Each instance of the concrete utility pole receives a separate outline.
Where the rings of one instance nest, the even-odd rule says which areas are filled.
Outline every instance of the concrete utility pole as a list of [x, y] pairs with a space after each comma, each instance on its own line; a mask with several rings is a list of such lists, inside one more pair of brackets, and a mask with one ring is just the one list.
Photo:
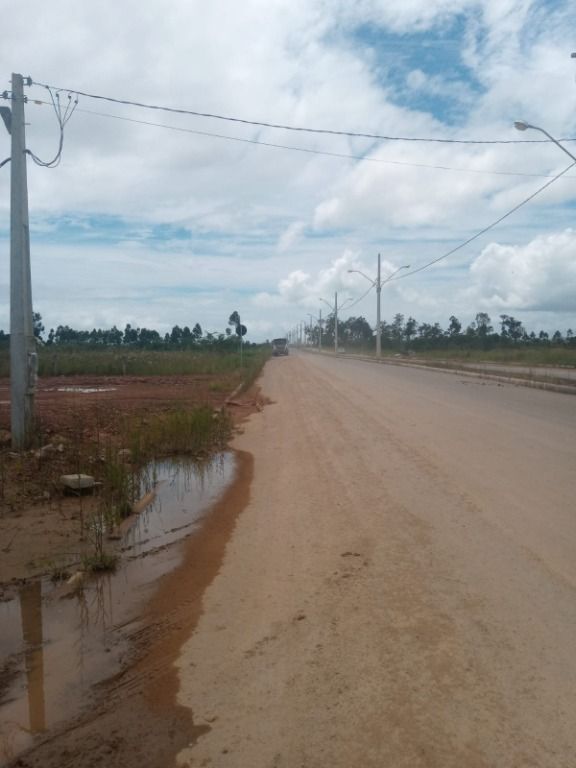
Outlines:
[[338, 295], [336, 291], [335, 294], [334, 312], [335, 316], [335, 331], [334, 335], [335, 345], [335, 354], [339, 353], [338, 352]]
[[376, 327], [377, 332], [376, 335], [376, 357], [381, 359], [381, 293], [382, 289], [381, 272], [381, 254], [378, 252], [377, 263], [377, 273], [376, 284], [377, 304]]
[[356, 273], [360, 274], [372, 284], [376, 289], [377, 306], [376, 311], [376, 357], [381, 358], [381, 297], [382, 285], [388, 282], [402, 269], [409, 269], [410, 265], [403, 265], [393, 272], [386, 280], [382, 281], [381, 276], [381, 256], [378, 252], [377, 263], [377, 278], [374, 280], [359, 270], [348, 270], [348, 273]]
[[37, 370], [37, 356], [33, 328], [33, 316], [31, 286], [30, 253], [26, 159], [23, 78], [21, 74], [12, 74], [11, 156], [11, 227], [10, 272], [11, 287], [10, 298], [10, 358], [11, 380], [11, 424], [12, 446], [18, 450], [29, 447], [33, 436], [34, 404]]
[[318, 346], [320, 352], [322, 348], [322, 311], [320, 308], [319, 313], [319, 319], [318, 323], [319, 329], [319, 335]]

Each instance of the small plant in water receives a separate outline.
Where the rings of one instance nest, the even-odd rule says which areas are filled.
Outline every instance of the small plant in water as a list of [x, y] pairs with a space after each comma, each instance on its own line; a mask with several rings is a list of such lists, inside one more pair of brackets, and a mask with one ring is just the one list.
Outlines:
[[94, 573], [111, 571], [115, 570], [118, 560], [118, 555], [111, 553], [102, 551], [99, 553], [94, 553], [83, 557], [82, 562], [82, 570]]

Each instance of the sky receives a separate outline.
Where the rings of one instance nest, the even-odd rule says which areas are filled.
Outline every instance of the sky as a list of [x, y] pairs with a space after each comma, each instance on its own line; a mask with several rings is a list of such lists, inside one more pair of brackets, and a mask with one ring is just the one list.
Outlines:
[[[572, 160], [538, 131], [515, 131], [514, 121], [523, 120], [545, 129], [576, 155], [576, 5], [570, 0], [210, 0], [100, 0], [89, 4], [70, 0], [3, 0], [3, 18], [9, 21], [0, 52], [4, 91], [13, 72], [32, 77], [26, 108], [26, 146], [43, 160], [55, 156], [60, 132], [45, 84], [60, 88], [60, 102], [67, 105], [69, 91], [225, 117], [232, 120], [155, 110], [82, 96], [65, 129], [61, 163], [54, 169], [28, 163], [33, 305], [47, 329], [66, 324], [76, 328], [139, 326], [160, 330], [199, 323], [205, 331], [224, 332], [231, 311], [238, 310], [252, 342], [285, 335], [299, 324], [329, 312], [337, 291], [341, 319], [362, 315], [374, 326], [377, 296], [371, 286], [380, 252], [383, 281], [404, 266], [382, 289], [382, 319], [390, 321], [397, 312], [446, 327], [452, 314], [466, 326], [478, 312], [488, 312], [496, 327], [501, 313], [519, 318], [527, 330], [576, 330], [576, 167], [501, 222], [449, 256], [442, 257], [513, 210], [569, 165]], [[0, 169], [0, 328], [9, 329], [10, 166]], [[0, 161], [10, 155], [10, 138], [0, 123]], [[327, 133], [268, 127], [257, 123], [320, 129]]]

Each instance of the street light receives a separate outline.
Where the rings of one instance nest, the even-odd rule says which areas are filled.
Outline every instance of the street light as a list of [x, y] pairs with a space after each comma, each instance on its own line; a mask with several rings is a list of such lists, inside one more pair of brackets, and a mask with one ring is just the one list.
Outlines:
[[310, 325], [309, 327], [310, 331], [309, 335], [312, 341], [312, 346], [313, 344], [313, 338], [312, 334], [314, 325], [315, 319], [314, 315], [310, 313], [307, 313], [310, 319]]
[[[335, 296], [334, 305], [331, 305], [325, 298], [320, 298], [320, 301], [324, 302], [330, 309], [333, 313], [335, 318], [335, 327], [334, 338], [335, 352], [337, 355], [338, 349], [338, 294], [339, 293], [335, 292]], [[349, 297], [339, 309], [344, 309], [347, 303], [353, 300]]]
[[389, 281], [401, 270], [410, 268], [410, 265], [404, 265], [399, 267], [383, 281], [381, 279], [381, 255], [378, 253], [377, 270], [377, 276], [375, 280], [367, 276], [366, 274], [359, 270], [348, 270], [349, 273], [356, 273], [360, 274], [374, 286], [376, 287], [377, 303], [377, 317], [376, 324], [377, 328], [376, 347], [376, 357], [381, 358], [381, 293], [382, 285]]
[[575, 156], [550, 134], [542, 128], [528, 123], [523, 121], [514, 121], [514, 126], [517, 130], [521, 131], [532, 130], [536, 130], [542, 133], [551, 141], [555, 144], [565, 153], [576, 163], [576, 156]]

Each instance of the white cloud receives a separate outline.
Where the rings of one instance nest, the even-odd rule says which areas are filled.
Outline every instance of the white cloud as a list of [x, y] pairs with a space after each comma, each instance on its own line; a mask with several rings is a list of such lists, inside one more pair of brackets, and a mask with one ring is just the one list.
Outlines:
[[514, 246], [490, 243], [475, 260], [470, 267], [472, 283], [467, 295], [482, 308], [503, 310], [508, 309], [567, 313], [576, 311], [576, 231], [569, 229], [562, 232], [536, 238], [522, 246]]
[[[330, 300], [335, 290], [360, 294], [362, 278], [346, 273], [353, 267], [372, 275], [378, 249], [390, 264], [424, 263], [489, 223], [536, 189], [544, 179], [490, 175], [482, 172], [550, 173], [560, 169], [564, 160], [556, 147], [537, 144], [483, 146], [380, 142], [319, 134], [304, 134], [140, 110], [83, 99], [67, 127], [62, 165], [52, 171], [29, 166], [35, 304], [49, 325], [112, 322], [179, 324], [190, 314], [204, 325], [216, 325], [223, 306], [254, 311], [252, 327], [280, 333], [299, 311], [317, 306], [319, 295]], [[7, 0], [10, 30], [0, 52], [3, 72], [19, 71], [45, 82], [123, 98], [273, 122], [414, 137], [537, 138], [515, 133], [511, 121], [522, 117], [568, 137], [576, 131], [574, 64], [569, 58], [576, 15], [572, 3], [535, 0], [293, 0], [199, 3], [147, 1], [80, 3], [69, 0]], [[545, 279], [528, 244], [564, 237], [576, 195], [575, 181], [559, 182], [500, 228], [494, 252], [483, 251], [471, 272], [465, 267], [483, 245], [449, 260], [448, 265], [386, 288], [390, 309], [438, 320], [451, 302], [479, 302], [522, 307], [567, 307], [554, 280]], [[27, 105], [28, 146], [44, 158], [52, 155], [57, 142], [56, 124], [48, 106]], [[380, 162], [363, 162], [263, 147], [185, 132], [189, 129], [347, 155], [365, 155]], [[540, 277], [534, 284], [516, 267], [521, 280], [505, 283], [504, 255], [522, 254]], [[0, 234], [6, 251], [10, 173], [0, 170]], [[0, 276], [0, 328], [8, 325], [7, 269]], [[174, 126], [179, 132], [79, 111], [87, 110]], [[437, 107], [438, 99], [453, 99], [459, 110], [456, 125]], [[430, 70], [422, 57], [410, 56], [424, 44], [438, 54]], [[393, 79], [383, 62], [393, 59], [404, 74]], [[368, 24], [376, 37], [369, 45], [357, 31]], [[368, 314], [374, 310], [370, 295], [357, 309]], [[549, 255], [550, 273], [567, 276]], [[176, 286], [190, 293], [182, 299], [169, 293]], [[46, 98], [43, 89], [33, 88], [29, 96]], [[467, 169], [471, 172], [441, 170], [440, 166]], [[167, 226], [160, 248], [159, 225]]]

